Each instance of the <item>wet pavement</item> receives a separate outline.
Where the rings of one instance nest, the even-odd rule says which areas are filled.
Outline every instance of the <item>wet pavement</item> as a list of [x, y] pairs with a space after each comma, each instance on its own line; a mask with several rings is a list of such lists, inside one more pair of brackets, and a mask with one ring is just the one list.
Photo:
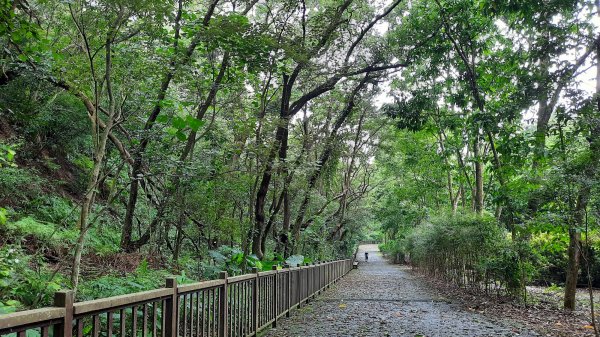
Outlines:
[[[509, 321], [501, 319], [492, 320], [462, 307], [436, 295], [408, 271], [407, 267], [389, 264], [379, 253], [377, 245], [364, 245], [359, 247], [359, 268], [351, 272], [308, 305], [293, 311], [291, 317], [280, 319], [277, 328], [266, 331], [263, 335], [268, 337], [347, 336], [359, 336], [363, 337], [380, 336], [425, 337], [481, 337], [514, 336], [532, 337], [540, 335], [524, 330]], [[364, 261], [364, 251], [369, 251], [369, 262]]]

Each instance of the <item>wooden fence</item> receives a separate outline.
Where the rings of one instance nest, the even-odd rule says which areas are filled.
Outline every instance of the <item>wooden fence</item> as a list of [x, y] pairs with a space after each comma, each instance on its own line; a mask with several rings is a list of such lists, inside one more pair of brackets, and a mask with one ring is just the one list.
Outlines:
[[176, 278], [167, 278], [165, 288], [84, 302], [73, 303], [73, 292], [63, 291], [55, 293], [54, 307], [18, 312], [0, 316], [0, 336], [33, 337], [85, 336], [102, 337], [138, 337], [184, 337], [201, 336], [220, 337], [255, 336], [260, 330], [270, 326], [275, 327], [279, 318], [305, 303], [352, 270], [353, 260], [348, 259], [277, 270], [258, 272], [255, 268], [251, 274], [229, 277], [226, 272], [221, 272], [219, 279], [177, 286]]

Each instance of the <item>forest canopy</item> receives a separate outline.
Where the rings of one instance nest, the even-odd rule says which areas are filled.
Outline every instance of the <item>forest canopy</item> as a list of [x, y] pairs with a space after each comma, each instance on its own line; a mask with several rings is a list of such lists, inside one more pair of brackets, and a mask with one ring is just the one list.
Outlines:
[[0, 0], [0, 223], [0, 313], [47, 304], [53, 291], [62, 288], [76, 289], [79, 300], [155, 288], [166, 274], [178, 274], [181, 282], [213, 277], [220, 269], [239, 275], [253, 267], [268, 269], [273, 265], [306, 263], [350, 256], [362, 240], [381, 240], [383, 250], [427, 272], [452, 271], [460, 264], [466, 274], [448, 276], [453, 282], [482, 284], [481, 274], [512, 295], [522, 295], [527, 284], [564, 284], [564, 307], [574, 309], [576, 287], [600, 278], [599, 233], [600, 209], [600, 70], [599, 4], [591, 1], [343, 0], [101, 0]]

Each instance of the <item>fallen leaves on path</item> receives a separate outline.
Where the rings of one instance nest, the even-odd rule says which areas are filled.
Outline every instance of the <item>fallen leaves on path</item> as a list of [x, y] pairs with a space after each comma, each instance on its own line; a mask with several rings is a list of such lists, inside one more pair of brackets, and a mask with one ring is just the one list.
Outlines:
[[508, 319], [522, 325], [525, 328], [536, 331], [543, 336], [560, 337], [594, 337], [594, 328], [591, 324], [589, 316], [581, 312], [570, 312], [559, 309], [553, 304], [542, 301], [538, 303], [526, 305], [506, 298], [496, 298], [473, 292], [441, 281], [419, 276], [416, 272], [412, 272], [416, 277], [420, 277], [422, 281], [438, 292], [439, 295], [454, 299], [456, 301], [469, 311], [476, 312], [494, 320], [500, 321]]

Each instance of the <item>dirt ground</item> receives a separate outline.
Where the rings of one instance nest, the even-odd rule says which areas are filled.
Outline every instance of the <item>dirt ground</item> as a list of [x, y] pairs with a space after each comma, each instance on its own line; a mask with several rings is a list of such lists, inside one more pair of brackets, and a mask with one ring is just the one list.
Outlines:
[[[577, 296], [577, 309], [573, 312], [562, 310], [563, 289], [555, 287], [527, 287], [528, 294], [526, 303], [508, 299], [492, 298], [469, 292], [451, 285], [435, 280], [429, 280], [414, 273], [431, 289], [439, 295], [452, 298], [453, 302], [459, 304], [464, 308], [492, 318], [499, 317], [516, 322], [529, 329], [536, 332], [541, 336], [564, 337], [573, 337], [594, 336], [594, 331], [591, 322], [589, 295], [587, 289], [578, 289]], [[599, 308], [600, 291], [594, 290], [595, 308]], [[600, 318], [597, 312], [596, 319]]]

